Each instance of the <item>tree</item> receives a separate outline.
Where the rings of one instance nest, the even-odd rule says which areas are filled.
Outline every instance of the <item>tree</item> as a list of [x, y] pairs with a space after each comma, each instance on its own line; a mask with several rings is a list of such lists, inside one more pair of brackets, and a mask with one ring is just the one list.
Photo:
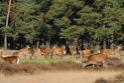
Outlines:
[[[8, 24], [10, 12], [11, 3], [11, 0], [9, 0], [8, 11], [6, 19], [6, 30], [8, 27]], [[4, 46], [5, 50], [7, 50], [7, 32], [5, 30], [6, 33], [4, 33]], [[8, 29], [8, 30], [9, 30], [10, 29]]]
[[[25, 0], [12, 0], [11, 13], [10, 11], [9, 26], [5, 28], [5, 19], [7, 11], [7, 7], [6, 4], [8, 4], [8, 0], [2, 1], [4, 0], [0, 1], [0, 32], [2, 37], [2, 34], [7, 34], [9, 43], [12, 42], [11, 40], [19, 42], [21, 41], [24, 43], [19, 43], [24, 45], [30, 43], [30, 44], [39, 43], [44, 43], [49, 42], [53, 43], [58, 42], [63, 44], [67, 41], [71, 42], [76, 41], [80, 41], [83, 43], [89, 43], [93, 45], [99, 45], [109, 48], [107, 47], [114, 46], [111, 44], [117, 44], [121, 42], [123, 42], [124, 36], [123, 34], [124, 30], [124, 17], [123, 13], [124, 7], [124, 1], [122, 0], [93, 0]], [[17, 44], [14, 41], [13, 44]], [[37, 47], [39, 46], [38, 44]]]

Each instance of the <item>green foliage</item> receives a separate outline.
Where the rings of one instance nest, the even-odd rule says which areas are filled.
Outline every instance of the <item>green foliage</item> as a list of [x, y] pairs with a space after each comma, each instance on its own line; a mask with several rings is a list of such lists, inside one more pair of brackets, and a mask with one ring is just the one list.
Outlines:
[[6, 36], [10, 37], [14, 37], [14, 34], [12, 32], [12, 28], [8, 26], [3, 26], [5, 27], [1, 27], [0, 30], [2, 36], [8, 35]]
[[78, 14], [80, 18], [78, 18], [74, 19], [75, 22], [80, 25], [90, 25], [91, 24], [100, 22], [100, 20], [102, 16], [102, 15], [98, 13], [93, 11], [92, 8], [88, 7], [84, 7], [84, 8], [80, 10], [77, 14]]
[[64, 14], [65, 13], [67, 8], [65, 4], [61, 1], [59, 2], [55, 2], [55, 4], [53, 0], [53, 5], [51, 5], [49, 10], [46, 14], [46, 18], [49, 20], [51, 20], [55, 18], [53, 17], [57, 17]]
[[3, 17], [0, 17], [0, 25], [5, 25], [4, 19], [5, 21], [5, 16], [1, 16]]
[[54, 21], [54, 25], [58, 27], [69, 27], [71, 22], [70, 19], [67, 18], [67, 17], [63, 17], [59, 19], [55, 19]]
[[[43, 19], [42, 19], [44, 15], [43, 13], [39, 13], [39, 10], [40, 8], [38, 4], [37, 6], [34, 0], [29, 0], [23, 1], [25, 0], [21, 1], [23, 0], [20, 1], [18, 0], [19, 2], [20, 3], [15, 3], [13, 6], [13, 14], [14, 12], [16, 16], [12, 17], [12, 25], [10, 26], [13, 26], [15, 32], [17, 32], [17, 34], [24, 34], [27, 41], [29, 41], [33, 40], [38, 39], [37, 36], [38, 35], [40, 34], [39, 30], [40, 30], [41, 23], [43, 23]], [[39, 15], [36, 15], [37, 14]]]
[[28, 41], [35, 41], [43, 39], [48, 40], [53, 38], [57, 35], [58, 38], [65, 39], [72, 41], [74, 41], [83, 37], [83, 40], [90, 41], [86, 39], [94, 40], [101, 39], [101, 40], [113, 37], [119, 41], [123, 41], [124, 37], [123, 33], [124, 31], [123, 26], [124, 28], [124, 1], [122, 0], [25, 0], [19, 0], [13, 1], [11, 8], [10, 16], [9, 21], [9, 28], [5, 27], [5, 23], [8, 5], [7, 7], [7, 3], [8, 4], [6, 0], [4, 1], [2, 0], [2, 3], [0, 3], [0, 27], [1, 35], [5, 35], [6, 34], [10, 36], [11, 37], [18, 38], [18, 34], [23, 34], [25, 39]]
[[61, 38], [64, 38], [68, 40], [73, 41], [77, 40], [80, 36], [82, 33], [83, 35], [84, 29], [85, 28], [78, 26], [74, 26], [76, 25], [72, 26], [71, 26], [66, 29], [61, 29], [61, 34], [60, 32]]

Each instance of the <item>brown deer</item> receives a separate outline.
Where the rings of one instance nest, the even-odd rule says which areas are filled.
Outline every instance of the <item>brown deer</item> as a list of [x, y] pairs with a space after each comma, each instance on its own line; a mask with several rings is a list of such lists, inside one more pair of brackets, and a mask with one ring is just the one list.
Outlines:
[[40, 47], [39, 49], [38, 47], [38, 52], [43, 56], [44, 56], [45, 59], [49, 57], [52, 58], [51, 55], [51, 49], [49, 48], [44, 47]]
[[35, 51], [32, 49], [28, 49], [31, 48], [27, 45], [26, 47], [19, 50], [21, 53], [22, 54], [26, 56], [27, 55], [31, 58], [29, 59], [34, 59], [35, 57]]
[[55, 46], [53, 46], [52, 52], [52, 56], [57, 56], [61, 59], [62, 59], [64, 54], [66, 54], [66, 52], [65, 47], [60, 47], [62, 48]]
[[98, 68], [98, 64], [101, 63], [102, 63], [103, 68], [106, 68], [107, 66], [106, 61], [108, 57], [105, 52], [104, 54], [102, 51], [98, 51], [102, 53], [93, 54], [88, 57], [87, 60], [82, 63], [82, 68], [84, 68], [89, 65], [96, 65]]
[[122, 45], [118, 45], [116, 49], [105, 49], [104, 52], [106, 52], [109, 57], [112, 57], [117, 56], [119, 59], [121, 54], [120, 53], [122, 52], [120, 52], [123, 46]]
[[75, 47], [74, 49], [74, 46], [69, 46], [69, 50], [72, 56], [72, 57], [76, 58], [77, 51]]
[[85, 60], [87, 60], [87, 59], [91, 54], [91, 50], [90, 49], [87, 49], [79, 51], [80, 55], [83, 57], [84, 57]]
[[19, 64], [20, 59], [19, 55], [11, 56], [4, 57], [2, 56], [3, 50], [0, 54], [0, 59], [5, 62], [7, 63], [14, 64]]

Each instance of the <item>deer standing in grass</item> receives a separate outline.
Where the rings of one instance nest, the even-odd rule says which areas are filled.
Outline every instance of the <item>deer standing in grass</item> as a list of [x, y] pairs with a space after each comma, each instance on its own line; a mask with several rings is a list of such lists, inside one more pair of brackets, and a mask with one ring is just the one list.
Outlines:
[[77, 51], [75, 47], [73, 46], [69, 46], [69, 50], [71, 54], [72, 57], [76, 58]]
[[61, 59], [62, 59], [64, 54], [66, 54], [65, 46], [61, 47], [62, 48], [55, 46], [53, 46], [52, 52], [52, 56], [57, 56]]
[[120, 53], [123, 46], [122, 45], [118, 45], [116, 49], [105, 49], [104, 52], [106, 52], [109, 57], [114, 57], [115, 56], [119, 58], [120, 58], [121, 53], [120, 55]]
[[24, 56], [29, 55], [30, 59], [34, 59], [35, 57], [34, 53], [35, 55], [35, 51], [31, 49], [28, 48], [31, 48], [27, 45], [26, 47], [19, 50], [21, 53], [22, 54], [26, 55]]
[[87, 59], [87, 60], [82, 63], [82, 68], [84, 68], [89, 65], [96, 65], [98, 68], [98, 64], [101, 63], [102, 63], [103, 68], [106, 68], [107, 66], [106, 61], [108, 57], [105, 52], [104, 54], [102, 50], [99, 51], [100, 53], [90, 55]]
[[84, 60], [88, 60], [87, 59], [91, 54], [91, 50], [90, 49], [87, 49], [79, 51], [80, 55], [80, 56], [84, 57]]
[[12, 56], [8, 56], [4, 57], [2, 55], [3, 51], [1, 51], [0, 55], [0, 59], [5, 62], [7, 63], [14, 64], [19, 64], [20, 59], [19, 55]]
[[39, 49], [38, 47], [38, 52], [43, 56], [44, 56], [45, 59], [49, 58], [48, 57], [52, 58], [51, 55], [51, 49], [49, 48], [44, 47], [40, 47]]

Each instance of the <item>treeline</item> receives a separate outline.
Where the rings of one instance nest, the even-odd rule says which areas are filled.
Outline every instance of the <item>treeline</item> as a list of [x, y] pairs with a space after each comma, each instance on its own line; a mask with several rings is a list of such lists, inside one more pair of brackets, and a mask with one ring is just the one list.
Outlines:
[[10, 15], [9, 22], [8, 26], [5, 26], [6, 22], [7, 11], [8, 5], [9, 0], [0, 0], [0, 45], [3, 46], [4, 42], [4, 37], [6, 33], [7, 35], [8, 45], [11, 45], [7, 47], [10, 48], [16, 49], [17, 45], [24, 45], [28, 44], [38, 46], [43, 43], [44, 44], [48, 43], [52, 45], [53, 44], [57, 43], [61, 45], [61, 44], [74, 43], [82, 45], [82, 48], [88, 47], [89, 44], [90, 48], [94, 48], [94, 46], [101, 45], [102, 48], [112, 48], [116, 45], [119, 44], [123, 44], [124, 40], [124, 33], [123, 35], [124, 29], [124, 0], [12, 0]]

